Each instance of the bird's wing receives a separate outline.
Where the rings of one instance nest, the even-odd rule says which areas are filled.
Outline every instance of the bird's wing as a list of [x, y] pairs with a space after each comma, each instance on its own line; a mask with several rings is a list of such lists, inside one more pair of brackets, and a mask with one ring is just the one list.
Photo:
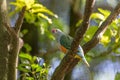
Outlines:
[[71, 44], [73, 40], [73, 38], [67, 35], [62, 35], [60, 39], [60, 44], [65, 47], [65, 48], [69, 50], [71, 46]]

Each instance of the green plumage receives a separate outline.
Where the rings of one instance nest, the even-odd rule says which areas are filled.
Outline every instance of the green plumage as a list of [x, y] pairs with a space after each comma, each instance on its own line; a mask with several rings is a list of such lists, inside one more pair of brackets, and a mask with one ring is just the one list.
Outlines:
[[66, 49], [70, 50], [71, 44], [73, 40], [73, 38], [69, 36], [64, 34], [64, 35], [61, 36], [60, 40], [60, 44], [66, 48]]

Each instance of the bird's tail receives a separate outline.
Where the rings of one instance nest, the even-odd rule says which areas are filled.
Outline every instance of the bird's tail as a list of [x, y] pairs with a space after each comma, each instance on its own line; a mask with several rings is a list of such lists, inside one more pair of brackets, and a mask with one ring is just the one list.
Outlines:
[[86, 57], [81, 58], [80, 56], [76, 55], [75, 58], [79, 58], [88, 66], [86, 67], [90, 67], [90, 66], [86, 59], [84, 58]]
[[84, 58], [82, 58], [83, 61], [89, 68], [90, 66], [86, 59]]
[[77, 56], [78, 54], [81, 59], [82, 57], [82, 60], [89, 68], [90, 66], [86, 59], [84, 55], [83, 49], [82, 49], [80, 45], [78, 48]]

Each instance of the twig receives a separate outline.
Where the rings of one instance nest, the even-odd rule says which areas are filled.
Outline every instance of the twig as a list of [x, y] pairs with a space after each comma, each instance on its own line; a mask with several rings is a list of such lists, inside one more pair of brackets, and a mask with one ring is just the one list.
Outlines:
[[97, 45], [95, 44], [98, 44], [102, 36], [106, 30], [109, 24], [111, 24], [114, 19], [115, 21], [115, 19], [118, 15], [120, 12], [120, 3], [118, 3], [118, 4], [114, 10], [110, 15], [102, 24], [98, 29], [94, 35], [92, 39], [85, 44], [83, 45], [83, 49], [85, 53], [86, 53], [95, 46]]
[[25, 5], [22, 9], [22, 10], [19, 14], [19, 16], [15, 24], [15, 27], [14, 28], [16, 33], [18, 34], [20, 32], [21, 26], [23, 22], [25, 12], [26, 8], [26, 7]]

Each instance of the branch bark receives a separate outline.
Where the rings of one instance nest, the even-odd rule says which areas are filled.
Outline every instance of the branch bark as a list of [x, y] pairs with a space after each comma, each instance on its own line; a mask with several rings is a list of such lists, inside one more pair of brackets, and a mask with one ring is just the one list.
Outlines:
[[89, 26], [90, 16], [92, 12], [95, 1], [96, 0], [87, 0], [86, 3], [84, 15], [82, 24], [80, 25], [75, 35], [75, 37], [72, 44], [71, 49], [73, 52], [76, 52], [77, 48], [78, 48], [79, 44], [83, 37]]
[[73, 69], [74, 66], [78, 63], [79, 59], [78, 58], [74, 58], [75, 54], [72, 53], [75, 53], [79, 45], [79, 43], [82, 39], [84, 34], [89, 26], [90, 15], [91, 15], [93, 7], [95, 0], [86, 0], [86, 3], [84, 16], [83, 21], [79, 28], [78, 29], [78, 30], [72, 43], [71, 49], [68, 53], [63, 59], [60, 64], [56, 69], [51, 79], [52, 80], [63, 80], [65, 75], [72, 69]]
[[9, 68], [8, 73], [8, 79], [11, 80], [16, 80], [17, 78], [17, 68], [18, 60], [18, 56], [21, 46], [21, 44], [23, 44], [23, 42], [21, 42], [21, 40], [19, 36], [19, 31], [20, 33], [21, 26], [23, 22], [25, 11], [26, 7], [23, 7], [21, 12], [20, 13], [15, 25], [15, 29], [13, 29], [10, 27], [12, 26], [6, 25], [6, 28], [8, 26], [8, 28], [7, 28], [11, 35], [11, 41], [9, 55], [8, 60], [9, 58], [8, 65], [8, 70]]
[[19, 14], [19, 16], [17, 20], [16, 21], [14, 28], [15, 28], [15, 32], [18, 33], [20, 32], [21, 26], [23, 22], [25, 10], [26, 10], [26, 6], [24, 6]]

